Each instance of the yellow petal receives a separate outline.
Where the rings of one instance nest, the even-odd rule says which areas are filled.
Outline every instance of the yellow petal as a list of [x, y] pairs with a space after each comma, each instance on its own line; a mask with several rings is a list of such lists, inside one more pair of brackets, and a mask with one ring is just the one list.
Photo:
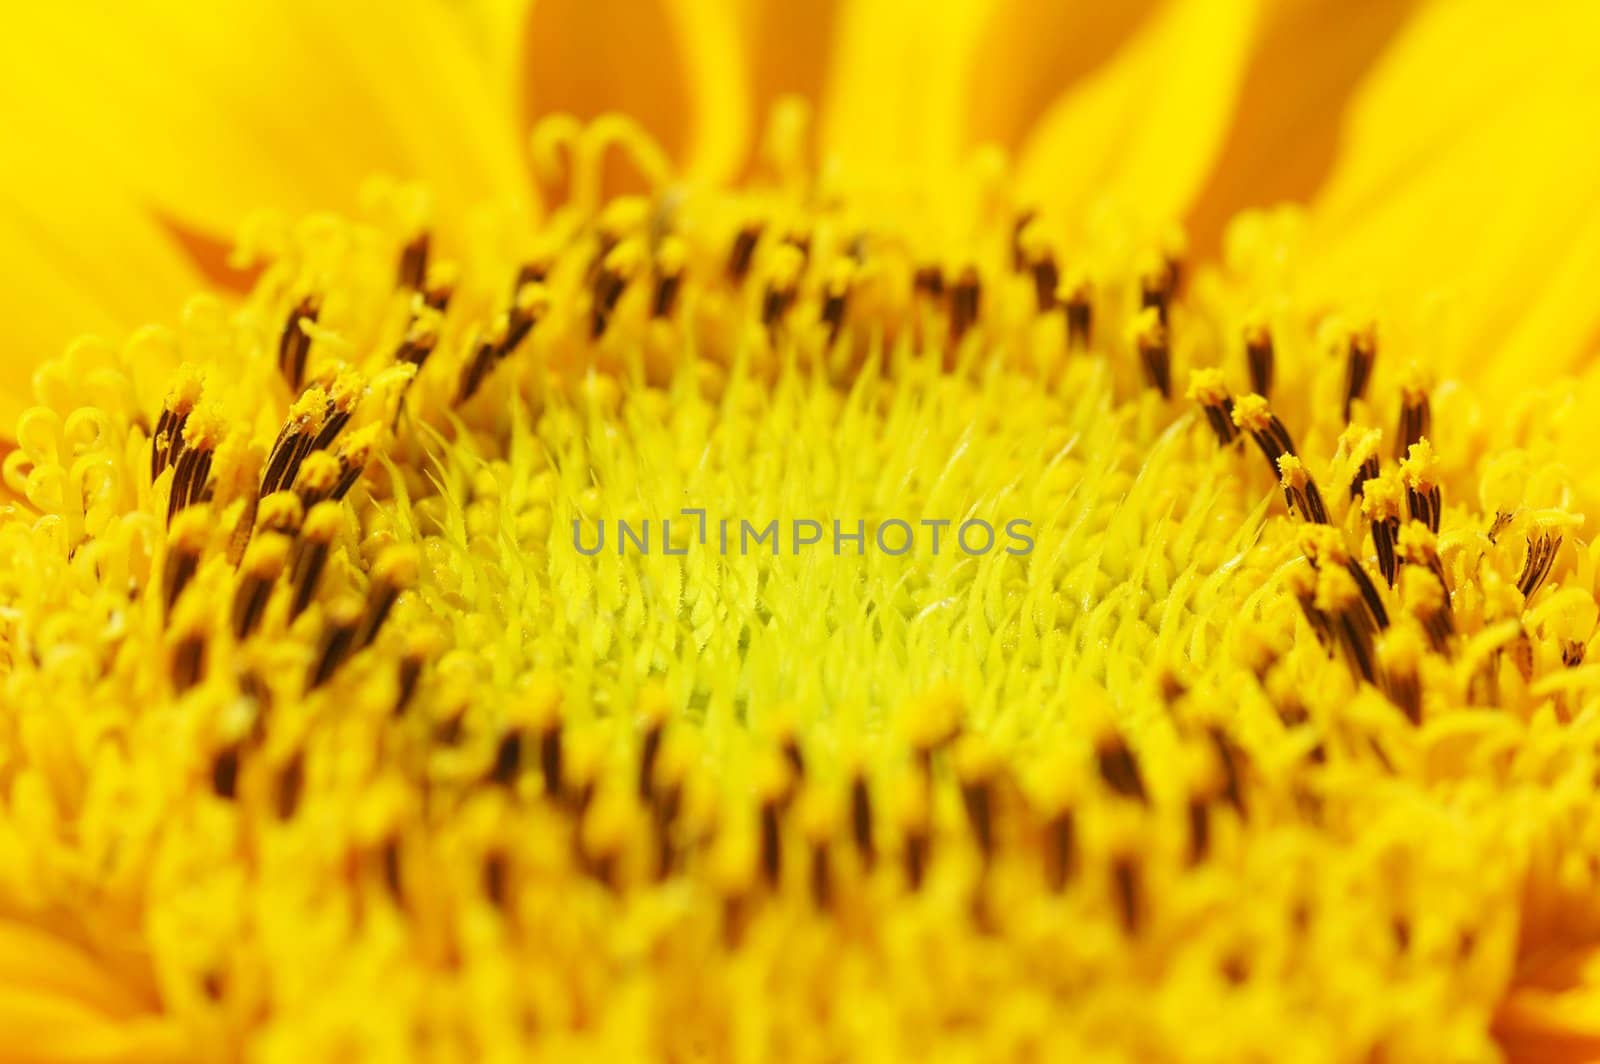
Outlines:
[[839, 13], [839, 31], [823, 101], [820, 135], [825, 155], [842, 166], [851, 180], [879, 185], [905, 182], [914, 175], [945, 170], [959, 163], [961, 155], [959, 117], [963, 112], [966, 89], [964, 69], [983, 8], [957, 0], [849, 0]]
[[587, 118], [616, 111], [640, 123], [690, 176], [715, 181], [732, 177], [746, 160], [751, 128], [747, 84], [737, 18], [730, 0], [650, 0], [629, 6], [626, 12], [584, 0], [536, 0], [512, 11], [500, 4], [498, 25], [520, 26], [523, 121], [529, 125], [541, 115], [564, 112]]
[[73, 129], [115, 161], [115, 174], [170, 217], [214, 235], [231, 237], [240, 219], [251, 210], [270, 206], [295, 211], [354, 207], [362, 180], [376, 172], [428, 181], [448, 214], [480, 200], [526, 198], [529, 182], [509, 104], [493, 96], [483, 64], [449, 7], [426, 0], [361, 0], [330, 5], [309, 0], [256, 0], [218, 5], [169, 0], [137, 0], [133, 3], [98, 6], [92, 19], [60, 5], [27, 5], [15, 11], [0, 51], [0, 88], [63, 129]]
[[1161, 224], [1181, 217], [1202, 186], [1227, 134], [1260, 13], [1257, 0], [1169, 0], [1140, 30], [1111, 64], [1052, 105], [1025, 149], [1019, 167], [1019, 188], [1028, 198], [1081, 215], [1098, 204], [1111, 203], [1130, 218]]
[[6, 323], [7, 355], [0, 363], [0, 439], [12, 435], [18, 413], [33, 402], [31, 380], [35, 369], [46, 360], [58, 356], [72, 339], [92, 332], [115, 340], [147, 321], [172, 321], [188, 297], [206, 285], [165, 228], [136, 204], [129, 193], [104, 176], [106, 164], [50, 127], [24, 125], [20, 117], [9, 129], [0, 161], [0, 256], [7, 262], [8, 283], [0, 288], [0, 314]]
[[1337, 170], [1314, 206], [1309, 240], [1316, 251], [1307, 279], [1312, 291], [1331, 299], [1360, 299], [1385, 313], [1421, 349], [1450, 371], [1467, 372], [1492, 390], [1575, 366], [1594, 347], [1600, 310], [1582, 282], [1600, 255], [1600, 228], [1594, 218], [1593, 190], [1600, 182], [1600, 148], [1577, 103], [1600, 95], [1600, 66], [1593, 57], [1600, 38], [1600, 8], [1580, 0], [1508, 8], [1488, 0], [1434, 4], [1409, 27], [1358, 97], [1348, 125]]
[[1190, 215], [1187, 227], [1192, 247], [1201, 255], [1216, 249], [1228, 220], [1243, 208], [1310, 199], [1331, 171], [1345, 107], [1361, 80], [1416, 6], [1409, 0], [1280, 0], [1271, 6], [1240, 92], [1239, 105], [1217, 161]]

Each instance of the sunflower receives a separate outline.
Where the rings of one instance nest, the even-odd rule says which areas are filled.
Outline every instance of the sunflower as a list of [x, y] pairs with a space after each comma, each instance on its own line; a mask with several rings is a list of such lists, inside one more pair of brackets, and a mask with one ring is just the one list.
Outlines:
[[503, 0], [199, 5], [151, 0], [97, 10], [19, 8], [0, 47], [12, 159], [0, 180], [9, 346], [0, 538], [0, 1060], [75, 1061], [994, 1059], [1444, 1061], [1600, 1059], [1600, 715], [1593, 447], [1600, 156], [1583, 104], [1600, 94], [1600, 20], [1587, 2], [1144, 0], [1123, 4]]

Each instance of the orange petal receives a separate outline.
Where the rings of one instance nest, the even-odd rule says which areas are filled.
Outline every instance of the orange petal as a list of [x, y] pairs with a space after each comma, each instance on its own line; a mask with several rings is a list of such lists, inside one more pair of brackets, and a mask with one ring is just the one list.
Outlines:
[[516, 11], [500, 13], [500, 25], [520, 26], [523, 120], [528, 125], [542, 115], [567, 112], [586, 119], [616, 111], [638, 122], [690, 176], [712, 181], [733, 177], [746, 158], [751, 128], [746, 78], [738, 22], [730, 0], [703, 0], [697, 3], [650, 0], [629, 6], [625, 13], [587, 0], [536, 0]]

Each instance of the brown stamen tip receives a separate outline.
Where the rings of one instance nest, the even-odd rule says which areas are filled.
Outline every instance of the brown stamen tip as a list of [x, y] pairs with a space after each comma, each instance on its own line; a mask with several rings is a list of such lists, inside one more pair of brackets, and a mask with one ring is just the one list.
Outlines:
[[1343, 412], [1343, 420], [1348, 423], [1351, 417], [1353, 403], [1358, 399], [1364, 398], [1370, 379], [1377, 351], [1375, 330], [1371, 326], [1349, 333], [1346, 343], [1346, 369]]
[[169, 616], [181, 593], [188, 585], [197, 570], [202, 552], [210, 535], [211, 519], [209, 514], [200, 510], [188, 510], [178, 515], [174, 521], [168, 539], [168, 550], [163, 573], [164, 609]]
[[[1440, 575], [1425, 564], [1410, 564], [1400, 573], [1399, 586], [1402, 603], [1421, 625], [1435, 652], [1447, 653], [1454, 628], [1448, 594]], [[1413, 526], [1409, 526], [1402, 533], [1410, 532]]]
[[1118, 734], [1112, 732], [1102, 736], [1096, 747], [1096, 762], [1098, 771], [1104, 783], [1116, 794], [1145, 803], [1148, 799], [1140, 768], [1133, 752], [1124, 739]]
[[1130, 852], [1115, 856], [1111, 864], [1112, 889], [1120, 922], [1125, 933], [1131, 936], [1137, 934], [1143, 922], [1143, 904], [1140, 871], [1137, 857]]
[[494, 761], [489, 774], [490, 781], [508, 787], [514, 785], [521, 770], [525, 737], [520, 729], [512, 728], [503, 735], [497, 747]]
[[306, 690], [313, 690], [327, 682], [348, 658], [355, 648], [355, 640], [362, 613], [362, 602], [354, 597], [340, 597], [328, 604], [325, 624], [320, 639], [317, 656], [306, 681]]
[[1541, 529], [1529, 538], [1526, 560], [1517, 584], [1525, 600], [1531, 599], [1545, 581], [1563, 541], [1563, 536], [1558, 532], [1548, 532]]
[[1424, 523], [1434, 535], [1439, 532], [1442, 508], [1438, 474], [1438, 462], [1428, 440], [1424, 438], [1408, 448], [1408, 456], [1401, 464], [1401, 476], [1405, 485], [1408, 510], [1412, 519]]
[[761, 315], [763, 326], [772, 331], [780, 324], [796, 300], [800, 281], [805, 267], [805, 258], [792, 244], [784, 243], [773, 253], [771, 262], [766, 270], [767, 278], [761, 306]]
[[1170, 305], [1176, 291], [1178, 276], [1174, 261], [1164, 256], [1153, 256], [1140, 272], [1140, 311], [1152, 311], [1163, 327], [1170, 325]]
[[1422, 686], [1418, 668], [1425, 649], [1414, 625], [1403, 624], [1387, 633], [1379, 646], [1379, 656], [1384, 676], [1384, 687], [1390, 699], [1412, 725], [1420, 725], [1422, 718]]
[[342, 526], [343, 515], [337, 502], [326, 501], [318, 504], [307, 515], [291, 567], [291, 584], [293, 595], [291, 602], [291, 619], [299, 616], [313, 599], [333, 541]]
[[986, 864], [993, 856], [995, 839], [995, 821], [996, 782], [999, 766], [997, 755], [991, 746], [976, 734], [964, 738], [955, 753], [956, 771], [961, 795], [976, 845]]
[[190, 414], [200, 399], [202, 388], [202, 378], [198, 370], [188, 364], [180, 369], [176, 382], [166, 399], [151, 438], [151, 481], [156, 480], [165, 469], [175, 461], [182, 447], [183, 432]]
[[186, 419], [181, 436], [180, 448], [172, 460], [174, 473], [169, 489], [167, 522], [170, 528], [176, 515], [189, 506], [210, 498], [210, 476], [215, 449], [222, 440], [224, 433], [224, 424], [219, 416], [201, 411], [194, 413]]
[[401, 593], [415, 587], [420, 575], [421, 558], [416, 548], [407, 544], [395, 544], [384, 549], [374, 564], [373, 577], [357, 642], [357, 648], [365, 648], [373, 642]]
[[1148, 383], [1167, 399], [1171, 398], [1171, 355], [1166, 327], [1159, 313], [1154, 308], [1146, 308], [1136, 317], [1133, 329], [1133, 338]]
[[241, 752], [237, 744], [232, 744], [217, 752], [212, 760], [211, 777], [212, 790], [217, 797], [230, 801], [236, 799]]
[[426, 230], [417, 235], [402, 248], [398, 267], [397, 282], [400, 287], [413, 290], [421, 289], [426, 278], [430, 246], [430, 235]]
[[1347, 568], [1324, 567], [1317, 572], [1313, 605], [1328, 621], [1336, 643], [1342, 650], [1348, 664], [1361, 679], [1371, 682], [1376, 681], [1375, 653], [1372, 622], [1357, 582]]
[[320, 312], [320, 298], [312, 294], [302, 299], [291, 311], [280, 337], [279, 350], [279, 365], [281, 373], [292, 391], [299, 391], [304, 381], [307, 361], [313, 337], [306, 327], [317, 323]]
[[1067, 335], [1068, 350], [1086, 351], [1091, 344], [1093, 315], [1091, 288], [1086, 280], [1080, 278], [1064, 284], [1057, 294], [1057, 301], [1063, 306]]
[[680, 237], [670, 236], [663, 239], [656, 250], [654, 262], [655, 286], [651, 311], [652, 317], [659, 319], [669, 318], [673, 313], [681, 287], [688, 254], [684, 241]]
[[338, 484], [343, 471], [340, 460], [325, 451], [315, 451], [308, 455], [302, 463], [294, 481], [294, 493], [308, 509], [331, 496]]
[[233, 630], [236, 638], [242, 640], [249, 636], [258, 625], [263, 615], [274, 584], [285, 568], [290, 551], [290, 541], [284, 534], [271, 532], [256, 537], [247, 550], [241, 564], [241, 575], [235, 595], [233, 610]]
[[478, 342], [474, 348], [473, 353], [463, 367], [457, 389], [457, 404], [466, 403], [476, 394], [492, 370], [499, 362], [504, 341], [509, 334], [510, 320], [507, 315], [500, 315], [492, 324], [488, 336]]
[[727, 266], [728, 277], [736, 285], [742, 283], [749, 271], [754, 259], [754, 254], [763, 229], [761, 223], [752, 223], [739, 230], [734, 239], [729, 255]]
[[850, 801], [852, 837], [864, 867], [870, 870], [873, 866], [876, 858], [870, 790], [866, 778], [858, 772], [852, 779], [850, 790]]
[[307, 389], [293, 405], [270, 453], [259, 491], [262, 496], [290, 487], [298, 473], [300, 464], [312, 450], [313, 444], [325, 425], [328, 413], [328, 395], [321, 388], [313, 387]]
[[1277, 463], [1280, 474], [1280, 481], [1287, 505], [1293, 513], [1298, 513], [1304, 520], [1317, 524], [1327, 524], [1329, 519], [1320, 492], [1299, 458], [1291, 453], [1279, 456]]
[[1232, 420], [1233, 400], [1227, 390], [1220, 370], [1209, 368], [1194, 371], [1187, 395], [1199, 403], [1220, 446], [1227, 447], [1238, 438], [1239, 430]]
[[1411, 447], [1419, 443], [1431, 433], [1431, 403], [1428, 391], [1419, 381], [1404, 386], [1402, 393], [1395, 456], [1402, 461], [1408, 454]]
[[952, 343], [958, 343], [979, 320], [981, 308], [981, 283], [976, 267], [966, 266], [950, 290], [950, 334]]
[[777, 797], [768, 797], [760, 805], [760, 862], [764, 878], [769, 888], [776, 890], [780, 884], [782, 872], [782, 843], [780, 814], [781, 804]]
[[945, 282], [943, 273], [938, 265], [928, 264], [917, 268], [913, 276], [913, 289], [936, 302], [941, 301], [945, 293]]
[[1264, 397], [1270, 397], [1274, 377], [1275, 357], [1273, 338], [1265, 322], [1258, 319], [1247, 323], [1243, 330], [1244, 344], [1247, 366], [1253, 391]]
[[1293, 456], [1296, 452], [1292, 439], [1280, 420], [1271, 412], [1264, 398], [1255, 393], [1235, 398], [1232, 414], [1232, 419], [1236, 425], [1250, 434], [1267, 460], [1275, 476], [1279, 474], [1278, 459], [1286, 454]]
[[849, 298], [857, 270], [856, 264], [849, 258], [836, 259], [830, 270], [824, 285], [823, 297], [819, 312], [819, 319], [827, 328], [828, 343], [831, 345], [837, 341], [846, 318]]
[[171, 673], [175, 689], [180, 692], [187, 691], [199, 683], [204, 676], [206, 655], [206, 639], [204, 633], [196, 631], [187, 634], [180, 638], [173, 648]]
[[1076, 823], [1074, 811], [1069, 807], [1058, 810], [1045, 825], [1045, 878], [1050, 889], [1057, 894], [1065, 889], [1076, 868]]

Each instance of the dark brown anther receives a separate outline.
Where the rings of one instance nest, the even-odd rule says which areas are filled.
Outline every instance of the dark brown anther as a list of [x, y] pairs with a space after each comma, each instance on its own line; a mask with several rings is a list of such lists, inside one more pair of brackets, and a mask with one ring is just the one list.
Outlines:
[[1414, 485], [1408, 478], [1406, 494], [1408, 512], [1412, 519], [1424, 523], [1435, 535], [1439, 530], [1442, 513], [1442, 506], [1440, 488], [1436, 483], [1423, 483]]
[[1153, 310], [1160, 324], [1166, 328], [1170, 322], [1170, 305], [1176, 289], [1177, 275], [1171, 260], [1163, 258], [1144, 272], [1140, 278], [1140, 310]]
[[1193, 795], [1188, 802], [1188, 814], [1190, 841], [1189, 860], [1191, 865], [1199, 864], [1209, 855], [1211, 838], [1211, 822], [1209, 804], [1205, 798]]
[[281, 373], [293, 392], [298, 392], [304, 381], [307, 360], [312, 342], [311, 336], [306, 330], [306, 326], [316, 324], [320, 311], [320, 299], [314, 295], [303, 298], [290, 313], [280, 338], [279, 349], [279, 364]]
[[563, 793], [562, 763], [563, 753], [563, 733], [560, 719], [554, 719], [547, 723], [540, 735], [539, 750], [539, 759], [545, 794], [558, 799]]
[[507, 856], [503, 851], [496, 849], [485, 854], [483, 862], [483, 888], [485, 896], [494, 908], [503, 912], [506, 908], [508, 897], [509, 863]]
[[315, 660], [306, 680], [306, 690], [313, 690], [327, 682], [354, 651], [357, 631], [360, 623], [361, 606], [358, 600], [339, 599], [329, 605]]
[[741, 229], [736, 235], [730, 251], [727, 266], [728, 277], [736, 285], [742, 283], [748, 274], [754, 259], [754, 254], [762, 232], [762, 226], [758, 223], [753, 223]]
[[637, 792], [641, 802], [647, 804], [651, 801], [655, 787], [655, 772], [661, 749], [664, 732], [664, 721], [659, 717], [648, 720], [642, 737], [637, 782]]
[[1353, 403], [1358, 399], [1364, 398], [1370, 379], [1377, 351], [1375, 332], [1370, 327], [1350, 334], [1347, 343], [1347, 356], [1343, 411], [1343, 418], [1346, 423], [1350, 422]]
[[1277, 463], [1280, 476], [1280, 482], [1286, 502], [1292, 513], [1298, 513], [1304, 520], [1316, 524], [1328, 524], [1329, 520], [1325, 505], [1315, 482], [1310, 476], [1304, 465], [1295, 455], [1285, 454], [1280, 456]]
[[427, 271], [430, 246], [430, 235], [426, 230], [416, 236], [403, 247], [400, 258], [397, 279], [400, 287], [413, 290], [420, 290], [424, 283]]
[[658, 271], [651, 307], [652, 318], [661, 319], [667, 318], [672, 315], [682, 283], [682, 272], [667, 274]]
[[1562, 534], [1540, 530], [1529, 538], [1526, 560], [1517, 585], [1526, 600], [1532, 598], [1546, 580], [1563, 540]]
[[936, 302], [943, 300], [945, 289], [945, 285], [943, 273], [937, 265], [924, 265], [916, 269], [913, 276], [913, 287], [914, 291], [925, 295]]
[[1013, 223], [1010, 242], [1011, 258], [1011, 267], [1014, 272], [1021, 272], [1029, 266], [1028, 241], [1024, 238], [1028, 228], [1038, 217], [1038, 211], [1033, 208], [1027, 208], [1018, 213]]
[[672, 875], [677, 865], [680, 848], [676, 842], [674, 827], [683, 802], [683, 788], [680, 782], [675, 781], [663, 788], [651, 811], [656, 844], [656, 873], [658, 881], [663, 881]]
[[865, 777], [858, 773], [853, 778], [850, 791], [850, 800], [852, 835], [854, 843], [864, 866], [869, 870], [874, 866], [876, 854], [875, 850], [870, 792]]
[[361, 479], [377, 443], [379, 426], [371, 425], [347, 436], [337, 454], [340, 465], [339, 478], [328, 497], [332, 502], [342, 501]]
[[1217, 757], [1217, 761], [1222, 773], [1221, 797], [1242, 817], [1246, 815], [1243, 786], [1242, 769], [1245, 758], [1244, 752], [1220, 724], [1211, 724], [1206, 731]]
[[391, 834], [379, 848], [378, 856], [383, 882], [392, 900], [398, 905], [404, 905], [405, 899], [402, 852], [401, 840], [397, 834]]
[[1389, 626], [1389, 618], [1381, 597], [1363, 566], [1353, 557], [1346, 561], [1345, 568], [1356, 585], [1369, 616], [1375, 627], [1381, 631]]
[[396, 702], [394, 712], [396, 716], [403, 714], [414, 696], [428, 657], [426, 650], [420, 646], [409, 647], [401, 659], [398, 670]]
[[908, 884], [912, 890], [920, 890], [926, 875], [931, 838], [925, 825], [916, 825], [907, 829], [904, 841], [904, 853], [905, 871]]
[[365, 390], [365, 381], [357, 373], [343, 373], [336, 378], [329, 390], [322, 427], [312, 441], [307, 451], [316, 452], [328, 448], [349, 423]]
[[246, 552], [242, 563], [232, 611], [233, 631], [236, 639], [243, 640], [253, 633], [262, 618], [276, 581], [285, 567], [290, 547], [287, 538], [279, 533], [267, 532], [255, 538]]
[[499, 362], [500, 344], [505, 334], [502, 330], [488, 338], [480, 341], [475, 347], [472, 355], [464, 365], [459, 379], [457, 393], [457, 403], [465, 403], [475, 395], [491, 371]]
[[831, 909], [831, 864], [829, 847], [826, 840], [814, 842], [811, 849], [810, 890], [813, 903], [818, 910], [826, 912]]
[[1361, 496], [1368, 482], [1381, 475], [1381, 463], [1375, 452], [1366, 456], [1355, 471], [1350, 484], [1350, 498], [1355, 499]]
[[183, 445], [175, 460], [174, 475], [169, 489], [168, 510], [169, 528], [177, 514], [184, 509], [209, 497], [209, 480], [216, 442], [215, 436], [204, 430], [196, 431], [196, 424], [192, 419], [185, 428]]
[[1273, 338], [1264, 324], [1252, 323], [1244, 328], [1244, 342], [1247, 365], [1253, 391], [1264, 398], [1270, 397], [1274, 377], [1275, 357]]
[[1249, 433], [1268, 462], [1274, 476], [1281, 476], [1279, 461], [1285, 455], [1297, 455], [1293, 441], [1284, 425], [1268, 408], [1264, 399], [1260, 395], [1253, 394], [1236, 398], [1231, 415], [1235, 424]]
[[1586, 655], [1586, 645], [1583, 641], [1572, 640], [1564, 642], [1562, 649], [1562, 656], [1563, 664], [1568, 667], [1575, 667], [1582, 664]]
[[522, 732], [518, 729], [512, 729], [502, 737], [496, 751], [495, 759], [489, 777], [492, 782], [508, 787], [514, 784], [520, 772], [524, 739]]
[[213, 759], [211, 773], [212, 790], [217, 797], [231, 801], [237, 797], [237, 786], [240, 767], [240, 748], [236, 745], [230, 745], [216, 753]]
[[612, 264], [609, 258], [600, 270], [593, 285], [590, 325], [590, 339], [598, 339], [604, 334], [610, 319], [627, 288], [628, 274]]
[[311, 451], [327, 420], [328, 408], [327, 394], [320, 388], [313, 387], [306, 390], [291, 408], [289, 415], [271, 450], [258, 494], [264, 496], [292, 486], [299, 472], [300, 465]]
[[846, 316], [848, 292], [848, 286], [840, 290], [829, 290], [824, 296], [819, 312], [819, 319], [827, 327], [829, 345], [837, 341]]
[[1047, 884], [1051, 890], [1058, 893], [1063, 890], [1074, 872], [1076, 863], [1076, 822], [1072, 808], [1063, 808], [1054, 815], [1045, 826], [1045, 875]]
[[769, 888], [776, 889], [780, 884], [782, 868], [782, 847], [779, 798], [773, 797], [762, 802], [760, 814], [760, 840], [762, 872]]
[[992, 779], [984, 777], [961, 783], [961, 795], [977, 848], [987, 863], [992, 857], [994, 845], [994, 792]]
[[1201, 370], [1194, 373], [1188, 395], [1199, 403], [1220, 446], [1227, 447], [1238, 438], [1239, 430], [1232, 419], [1233, 401], [1227, 390], [1220, 373], [1214, 370]]
[[1422, 690], [1419, 677], [1413, 665], [1402, 667], [1390, 667], [1385, 674], [1385, 689], [1391, 701], [1412, 725], [1420, 725], [1422, 718]]
[[209, 530], [210, 522], [209, 516], [199, 510], [181, 514], [170, 532], [162, 582], [165, 614], [169, 617], [181, 593], [188, 585], [197, 571]]
[[435, 349], [439, 338], [436, 328], [415, 323], [407, 331], [395, 353], [395, 362], [406, 363], [421, 368]]
[[307, 515], [302, 531], [302, 536], [295, 550], [291, 566], [291, 619], [296, 618], [309, 606], [314, 597], [334, 539], [342, 524], [342, 515], [337, 503], [329, 501], [317, 504]]
[[1103, 781], [1116, 794], [1142, 802], [1147, 802], [1147, 794], [1137, 760], [1124, 739], [1120, 735], [1111, 734], [1102, 738], [1097, 746], [1096, 755], [1097, 769]]
[[198, 684], [204, 675], [206, 651], [206, 643], [204, 635], [197, 632], [185, 636], [176, 643], [173, 651], [171, 671], [175, 689], [181, 692], [186, 691]]
[[304, 789], [305, 780], [304, 753], [297, 751], [280, 772], [277, 781], [275, 799], [275, 810], [279, 820], [287, 820], [293, 817], [298, 808]]
[[1079, 283], [1072, 288], [1065, 298], [1063, 304], [1066, 326], [1068, 349], [1080, 351], [1087, 350], [1091, 344], [1093, 315], [1090, 289], [1087, 283]]
[[1380, 572], [1389, 587], [1393, 587], [1397, 576], [1399, 563], [1396, 547], [1399, 529], [1398, 518], [1373, 520], [1370, 527]]
[[365, 611], [356, 642], [357, 649], [365, 648], [373, 642], [401, 594], [415, 585], [419, 575], [420, 561], [417, 551], [408, 545], [396, 544], [385, 549], [374, 562], [372, 580], [368, 593]]
[[1049, 312], [1055, 305], [1059, 283], [1059, 270], [1052, 254], [1046, 250], [1036, 260], [1031, 263], [1030, 270], [1034, 283], [1037, 309], [1042, 314]]
[[200, 396], [201, 382], [198, 375], [187, 371], [182, 374], [165, 401], [154, 432], [151, 437], [151, 481], [155, 481], [166, 468], [175, 462], [183, 447], [183, 435], [189, 417]]
[[1161, 394], [1164, 399], [1171, 399], [1171, 355], [1166, 326], [1161, 318], [1142, 316], [1136, 328], [1135, 343], [1147, 382]]
[[1417, 444], [1431, 433], [1431, 402], [1427, 391], [1421, 388], [1405, 387], [1402, 393], [1395, 454], [1397, 459], [1404, 459], [1413, 445]]
[[1132, 935], [1139, 931], [1143, 918], [1140, 879], [1137, 859], [1132, 853], [1116, 856], [1111, 866], [1113, 893], [1120, 921], [1125, 933]]
[[964, 268], [950, 291], [950, 333], [952, 343], [959, 343], [969, 329], [977, 323], [981, 307], [981, 284], [976, 268], [969, 266]]
[[770, 330], [775, 328], [787, 314], [794, 302], [797, 294], [796, 288], [790, 285], [775, 282], [768, 285], [762, 299], [762, 324]]

